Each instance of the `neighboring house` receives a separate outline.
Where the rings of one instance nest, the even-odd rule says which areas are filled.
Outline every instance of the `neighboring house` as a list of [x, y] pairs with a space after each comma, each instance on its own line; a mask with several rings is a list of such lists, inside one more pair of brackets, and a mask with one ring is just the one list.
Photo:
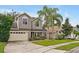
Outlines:
[[[77, 40], [79, 40], [79, 35], [76, 36], [76, 34], [73, 34], [73, 37], [76, 37]], [[75, 27], [72, 29], [76, 31], [79, 32], [79, 28]]]
[[40, 36], [46, 36], [46, 29], [45, 31], [42, 27], [42, 21], [40, 20], [37, 26], [35, 23], [35, 17], [32, 17], [27, 14], [28, 13], [22, 13], [24, 14], [19, 14], [15, 15], [13, 24], [10, 32], [11, 33], [10, 36], [9, 42], [10, 41], [23, 40], [21, 41], [26, 40], [28, 40], [33, 37]]

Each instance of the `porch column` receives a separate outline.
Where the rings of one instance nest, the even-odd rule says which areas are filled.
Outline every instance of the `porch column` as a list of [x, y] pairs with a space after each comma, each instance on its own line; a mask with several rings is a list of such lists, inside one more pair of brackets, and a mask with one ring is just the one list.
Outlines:
[[41, 32], [41, 35], [44, 36], [44, 32]]
[[38, 34], [38, 32], [34, 32], [36, 33], [36, 38]]

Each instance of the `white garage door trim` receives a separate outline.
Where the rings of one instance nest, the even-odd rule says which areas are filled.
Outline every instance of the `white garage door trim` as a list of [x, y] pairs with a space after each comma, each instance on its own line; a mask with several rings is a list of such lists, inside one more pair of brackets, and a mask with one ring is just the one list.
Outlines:
[[28, 32], [26, 31], [10, 31], [10, 34], [9, 41], [28, 41]]

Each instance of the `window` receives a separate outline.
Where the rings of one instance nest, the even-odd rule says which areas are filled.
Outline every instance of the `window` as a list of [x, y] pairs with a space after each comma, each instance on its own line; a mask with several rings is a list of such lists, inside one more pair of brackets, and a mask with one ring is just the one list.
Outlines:
[[38, 26], [39, 26], [39, 21], [36, 21], [35, 25]]
[[25, 18], [23, 18], [23, 24], [27, 25], [25, 24], [27, 24], [27, 19]]

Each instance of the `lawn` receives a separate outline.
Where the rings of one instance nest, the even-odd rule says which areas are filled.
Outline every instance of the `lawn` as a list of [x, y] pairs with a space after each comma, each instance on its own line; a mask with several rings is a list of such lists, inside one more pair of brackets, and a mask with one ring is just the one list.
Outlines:
[[58, 44], [63, 43], [75, 41], [76, 40], [39, 40], [32, 42], [39, 45], [48, 46]]
[[5, 42], [0, 42], [0, 53], [3, 53], [4, 52], [4, 48], [6, 44]]
[[68, 51], [74, 48], [79, 46], [79, 43], [72, 43], [74, 44], [65, 45], [54, 49], [64, 50]]

